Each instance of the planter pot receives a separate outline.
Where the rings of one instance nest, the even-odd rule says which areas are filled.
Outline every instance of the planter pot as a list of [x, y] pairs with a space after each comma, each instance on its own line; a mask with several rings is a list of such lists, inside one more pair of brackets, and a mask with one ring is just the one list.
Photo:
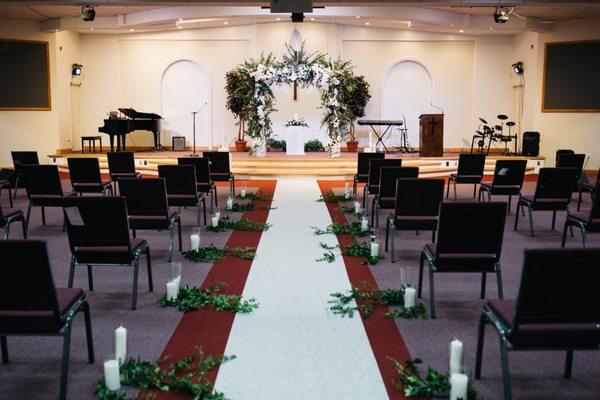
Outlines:
[[357, 152], [358, 150], [358, 144], [359, 142], [355, 140], [351, 140], [346, 143], [347, 145], [348, 152]]
[[243, 140], [236, 140], [235, 143], [236, 151], [239, 152], [243, 152], [247, 151], [247, 141]]

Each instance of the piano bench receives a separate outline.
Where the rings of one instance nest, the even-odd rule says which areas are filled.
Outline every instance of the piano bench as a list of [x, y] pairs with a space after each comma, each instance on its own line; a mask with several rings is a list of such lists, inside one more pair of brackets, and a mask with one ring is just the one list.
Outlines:
[[102, 137], [100, 136], [82, 136], [81, 139], [81, 153], [83, 154], [85, 151], [85, 147], [84, 142], [86, 142], [87, 140], [88, 146], [88, 153], [92, 152], [92, 150], [95, 155], [96, 151], [96, 140], [99, 141], [99, 152], [102, 152]]

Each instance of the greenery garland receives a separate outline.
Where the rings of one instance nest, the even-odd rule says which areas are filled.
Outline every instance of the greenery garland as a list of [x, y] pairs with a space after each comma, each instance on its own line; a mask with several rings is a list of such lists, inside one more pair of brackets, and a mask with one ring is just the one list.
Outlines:
[[365, 214], [361, 211], [360, 213], [355, 212], [355, 208], [352, 206], [342, 206], [334, 209], [334, 211], [340, 212], [340, 213], [348, 215], [352, 215], [357, 218], [360, 219]]
[[321, 235], [332, 234], [337, 236], [344, 234], [351, 234], [358, 237], [370, 236], [374, 233], [370, 227], [366, 230], [363, 230], [360, 222], [345, 223], [341, 223], [333, 222], [324, 230], [316, 227], [311, 227], [314, 231], [314, 235]]
[[177, 298], [171, 300], [167, 299], [166, 295], [159, 299], [158, 303], [164, 307], [175, 307], [180, 311], [185, 313], [202, 309], [213, 307], [218, 311], [225, 311], [244, 314], [249, 313], [258, 308], [258, 304], [254, 298], [245, 301], [241, 295], [225, 295], [220, 293], [223, 288], [227, 285], [223, 283], [219, 283], [206, 289], [200, 289], [196, 287], [189, 287], [181, 288]]
[[211, 245], [188, 251], [183, 253], [183, 256], [187, 259], [196, 262], [209, 262], [218, 260], [229, 256], [233, 256], [248, 260], [253, 260], [256, 254], [256, 247], [233, 247], [227, 246], [220, 248], [212, 244]]
[[[154, 397], [157, 392], [167, 392], [190, 396], [195, 400], [226, 400], [225, 396], [221, 393], [213, 391], [213, 385], [207, 377], [206, 374], [226, 362], [235, 359], [235, 356], [206, 356], [202, 348], [197, 348], [195, 353], [190, 356], [181, 359], [167, 366], [164, 365], [170, 361], [169, 356], [155, 363], [128, 358], [120, 367], [120, 372], [123, 378], [121, 382], [123, 386], [147, 390], [150, 392], [146, 398]], [[101, 400], [129, 400], [135, 398], [127, 396], [123, 391], [112, 391], [107, 388], [103, 380], [98, 380], [94, 394], [95, 398]]]
[[251, 192], [246, 192], [244, 197], [238, 194], [235, 198], [242, 200], [263, 201], [272, 201], [272, 197], [266, 195], [259, 191], [255, 193]]
[[331, 251], [337, 248], [341, 248], [341, 255], [346, 256], [361, 258], [364, 258], [363, 265], [375, 265], [385, 258], [382, 256], [371, 256], [370, 244], [368, 242], [343, 246], [330, 246], [325, 243], [321, 242], [319, 244], [322, 249], [326, 250], [322, 258], [315, 260], [318, 261], [325, 261], [332, 264], [335, 260], [335, 254]]
[[231, 221], [229, 217], [226, 216], [219, 219], [219, 222], [217, 226], [208, 225], [206, 228], [207, 231], [222, 232], [231, 230], [246, 231], [256, 231], [260, 232], [267, 231], [271, 225], [268, 223], [261, 223], [253, 221], [243, 217], [238, 221]]
[[242, 213], [246, 211], [251, 211], [254, 209], [254, 205], [253, 201], [248, 203], [233, 203], [231, 209], [227, 210], [227, 212], [231, 212]]
[[331, 190], [327, 192], [324, 195], [322, 194], [319, 199], [315, 200], [318, 202], [327, 202], [325, 203], [334, 202], [346, 202], [352, 200], [351, 196], [348, 192], [348, 195], [344, 194], [345, 195], [338, 195], [333, 192]]

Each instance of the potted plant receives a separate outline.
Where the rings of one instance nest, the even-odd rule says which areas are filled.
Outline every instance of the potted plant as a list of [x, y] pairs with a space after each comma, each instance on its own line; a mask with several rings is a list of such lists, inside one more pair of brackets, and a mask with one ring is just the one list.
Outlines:
[[245, 120], [247, 116], [248, 108], [248, 94], [253, 92], [252, 84], [246, 78], [246, 74], [236, 68], [226, 74], [226, 87], [227, 95], [226, 108], [230, 110], [238, 119], [238, 127], [237, 140], [235, 141], [236, 151], [243, 152], [247, 150], [247, 142], [245, 139]]
[[348, 74], [345, 79], [346, 85], [343, 95], [343, 102], [347, 108], [349, 124], [349, 130], [348, 134], [350, 140], [347, 141], [347, 147], [349, 152], [357, 152], [358, 148], [358, 142], [355, 136], [354, 122], [365, 115], [365, 109], [368, 102], [371, 97], [369, 90], [369, 84], [362, 75], [358, 76], [353, 74]]

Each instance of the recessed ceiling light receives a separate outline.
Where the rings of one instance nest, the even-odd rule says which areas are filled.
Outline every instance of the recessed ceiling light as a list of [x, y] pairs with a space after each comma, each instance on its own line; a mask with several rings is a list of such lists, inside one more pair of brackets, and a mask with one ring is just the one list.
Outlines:
[[316, 19], [314, 18], [310, 18], [311, 21], [314, 21]]
[[55, 29], [55, 32], [58, 32], [59, 30], [60, 29]]
[[280, 21], [282, 19], [278, 17], [278, 18], [275, 19], [278, 21]]
[[182, 27], [181, 26], [177, 26], [178, 29], [182, 29]]
[[450, 24], [450, 27], [454, 27], [454, 24]]
[[183, 21], [183, 18], [178, 18], [178, 21]]
[[365, 22], [365, 25], [368, 25], [366, 26], [370, 25], [370, 22]]
[[361, 17], [357, 15], [356, 18], [356, 19], [360, 19]]
[[224, 25], [228, 25], [228, 22], [226, 21], [224, 21]]
[[134, 29], [129, 29], [130, 32], [134, 32], [136, 30]]
[[491, 27], [488, 29], [492, 30], [495, 28]]
[[461, 30], [458, 31], [461, 33], [463, 33], [465, 31], [461, 29]]
[[93, 27], [89, 29], [91, 30], [91, 31], [95, 29]]

